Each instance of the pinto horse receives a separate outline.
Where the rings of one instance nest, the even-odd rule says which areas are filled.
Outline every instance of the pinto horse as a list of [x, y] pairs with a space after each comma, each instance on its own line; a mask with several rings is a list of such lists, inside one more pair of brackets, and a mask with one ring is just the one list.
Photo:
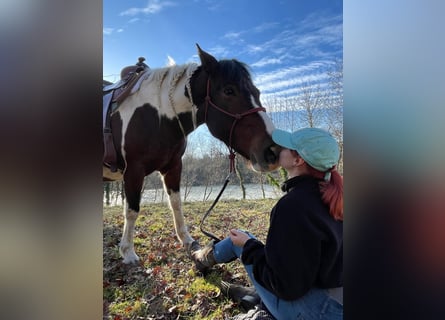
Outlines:
[[201, 66], [193, 63], [148, 70], [140, 79], [132, 93], [124, 100], [112, 115], [110, 122], [113, 140], [117, 154], [117, 171], [113, 172], [108, 165], [104, 164], [103, 169], [104, 180], [123, 180], [126, 199], [124, 210], [124, 227], [120, 245], [120, 252], [124, 263], [133, 263], [139, 260], [134, 250], [134, 226], [140, 210], [140, 201], [144, 177], [155, 171], [160, 172], [173, 215], [176, 235], [188, 252], [198, 244], [188, 232], [181, 209], [180, 186], [182, 159], [186, 147], [187, 135], [204, 122], [212, 135], [225, 143], [233, 153], [235, 151], [251, 162], [251, 167], [258, 171], [274, 171], [278, 165], [279, 147], [272, 142], [271, 133], [274, 127], [261, 104], [259, 97], [259, 90], [254, 86], [246, 65], [234, 59], [217, 61], [213, 56], [205, 52], [197, 45]]

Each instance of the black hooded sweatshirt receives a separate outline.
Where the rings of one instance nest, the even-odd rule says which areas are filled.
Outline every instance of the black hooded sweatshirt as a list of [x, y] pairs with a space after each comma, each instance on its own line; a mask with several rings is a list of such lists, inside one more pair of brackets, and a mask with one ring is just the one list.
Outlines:
[[265, 245], [256, 239], [249, 239], [244, 245], [241, 259], [244, 264], [252, 264], [254, 277], [257, 282], [280, 298], [286, 300], [294, 300], [303, 296], [312, 288], [333, 288], [343, 286], [342, 272], [343, 266], [343, 221], [337, 221], [330, 215], [328, 206], [322, 202], [319, 186], [319, 181], [310, 176], [297, 176], [286, 181], [283, 185], [283, 191], [287, 192], [272, 209], [270, 217], [270, 225]]

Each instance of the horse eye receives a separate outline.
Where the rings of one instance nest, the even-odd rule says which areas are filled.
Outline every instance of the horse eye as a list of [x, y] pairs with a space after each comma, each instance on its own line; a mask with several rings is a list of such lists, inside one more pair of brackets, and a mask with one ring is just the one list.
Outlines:
[[225, 87], [224, 90], [224, 94], [229, 95], [235, 95], [235, 89], [234, 91], [233, 87]]

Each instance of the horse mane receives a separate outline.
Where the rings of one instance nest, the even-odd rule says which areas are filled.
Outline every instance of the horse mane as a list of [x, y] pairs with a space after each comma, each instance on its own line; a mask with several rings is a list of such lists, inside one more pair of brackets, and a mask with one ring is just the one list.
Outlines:
[[[159, 111], [159, 115], [163, 114], [167, 114], [169, 118], [173, 117], [177, 117], [180, 112], [192, 112], [193, 124], [196, 128], [196, 107], [194, 103], [190, 85], [191, 78], [200, 66], [195, 63], [187, 63], [189, 64], [176, 65], [150, 69], [140, 78], [133, 88], [130, 95], [135, 94], [143, 88], [149, 92], [141, 102], [148, 102]], [[218, 64], [218, 75], [230, 82], [237, 85], [241, 90], [250, 91], [252, 86], [252, 79], [247, 65], [235, 59], [220, 60]], [[184, 85], [188, 94], [184, 94]], [[143, 105], [140, 102], [137, 106]]]
[[[190, 90], [190, 81], [191, 77], [198, 67], [198, 65], [194, 63], [188, 63], [190, 64], [176, 65], [159, 68], [153, 68], [148, 70], [138, 81], [132, 89], [131, 94], [135, 93], [136, 96], [142, 88], [156, 94], [150, 94], [146, 97], [153, 107], [168, 113], [171, 108], [174, 114], [185, 111], [181, 107], [183, 108], [188, 105], [187, 109], [193, 112], [193, 101], [184, 95], [183, 86]], [[180, 109], [175, 109], [178, 105]]]
[[181, 77], [185, 74], [187, 77], [187, 82], [189, 82], [190, 78], [193, 73], [197, 68], [197, 64], [189, 63], [190, 64], [176, 65], [169, 66], [158, 68], [154, 68], [149, 70], [146, 75], [141, 77], [138, 82], [133, 89], [132, 93], [140, 89], [141, 83], [147, 80], [156, 82], [160, 88], [163, 86], [166, 80], [169, 86], [169, 90], [174, 89]]
[[[178, 82], [185, 74], [187, 77], [187, 86], [189, 86], [191, 77], [198, 67], [198, 65], [194, 63], [188, 63], [190, 64], [175, 65], [151, 69], [145, 75], [140, 78], [133, 88], [132, 93], [133, 93], [139, 90], [142, 82], [149, 80], [150, 82], [155, 81], [158, 85], [160, 90], [167, 77], [171, 77], [168, 81], [169, 86], [169, 91], [174, 89]], [[241, 88], [248, 83], [252, 83], [251, 76], [247, 65], [246, 64], [235, 59], [219, 60], [219, 71], [222, 77], [223, 77], [229, 81], [238, 84]]]
[[228, 60], [219, 60], [219, 69], [221, 76], [231, 82], [236, 83], [242, 88], [247, 86], [252, 83], [251, 75], [248, 67], [246, 64], [235, 59]]

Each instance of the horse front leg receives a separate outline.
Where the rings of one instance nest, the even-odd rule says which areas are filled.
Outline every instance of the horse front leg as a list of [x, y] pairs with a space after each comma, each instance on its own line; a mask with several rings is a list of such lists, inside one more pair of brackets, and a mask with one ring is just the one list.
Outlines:
[[163, 177], [163, 182], [166, 193], [168, 194], [170, 207], [173, 214], [174, 221], [174, 225], [177, 237], [187, 251], [190, 252], [194, 244], [196, 243], [189, 233], [186, 225], [182, 210], [182, 205], [180, 191], [180, 182], [182, 166], [181, 162], [172, 169], [165, 173], [161, 172]]
[[126, 203], [124, 207], [124, 225], [123, 232], [119, 248], [119, 252], [123, 258], [123, 263], [127, 264], [132, 263], [136, 263], [140, 260], [134, 249], [134, 235], [135, 223], [139, 214], [140, 208], [140, 201], [144, 176], [143, 172], [137, 172], [132, 169], [127, 169], [124, 176], [124, 183], [126, 199]]

